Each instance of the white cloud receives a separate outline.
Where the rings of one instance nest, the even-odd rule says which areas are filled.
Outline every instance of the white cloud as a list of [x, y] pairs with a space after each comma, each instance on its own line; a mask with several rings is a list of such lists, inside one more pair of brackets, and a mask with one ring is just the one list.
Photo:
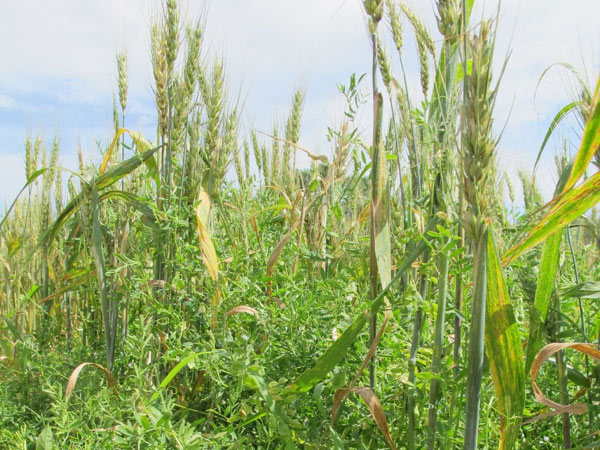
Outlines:
[[14, 99], [7, 95], [1, 94], [0, 95], [0, 108], [5, 108], [9, 109], [10, 108], [14, 108], [16, 105], [16, 101], [15, 103]]
[[[76, 101], [106, 110], [106, 121], [90, 124], [85, 115], [76, 118], [82, 129], [68, 131], [65, 141], [72, 142], [110, 124], [111, 91], [115, 88], [115, 51], [123, 47], [128, 51], [130, 67], [130, 111], [139, 116], [131, 126], [147, 127], [155, 113], [151, 103], [151, 70], [149, 62], [149, 24], [161, 7], [160, 0], [95, 0], [39, 2], [32, 0], [4, 4], [0, 22], [0, 40], [5, 43], [0, 65], [0, 108], [19, 107], [30, 113], [29, 122], [21, 124], [25, 131], [30, 123], [47, 127], [50, 134], [57, 124], [38, 114], [36, 97], [54, 98], [62, 101], [55, 114], [67, 123], [73, 113], [68, 105]], [[225, 56], [233, 93], [241, 86], [249, 121], [259, 129], [270, 130], [273, 119], [283, 120], [290, 106], [292, 91], [298, 83], [308, 88], [303, 143], [313, 148], [326, 149], [325, 137], [327, 126], [340, 115], [335, 83], [347, 81], [351, 73], [370, 72], [370, 52], [360, 0], [208, 0], [205, 43], [210, 53]], [[514, 102], [512, 113], [500, 151], [502, 159], [530, 161], [540, 143], [548, 120], [568, 98], [566, 76], [553, 73], [540, 87], [535, 105], [532, 97], [542, 70], [554, 62], [564, 60], [579, 66], [584, 59], [593, 80], [599, 70], [593, 52], [600, 47], [600, 30], [597, 26], [600, 3], [587, 0], [545, 0], [541, 2], [522, 0], [503, 0], [498, 42], [497, 74], [502, 55], [511, 47], [512, 53], [501, 87], [496, 112], [498, 126], [502, 125]], [[411, 92], [420, 92], [411, 26], [405, 21], [405, 63]], [[437, 39], [433, 1], [411, 0], [411, 4]], [[184, 14], [192, 19], [203, 11], [198, 2], [189, 0], [183, 7]], [[476, 2], [488, 11], [496, 9], [497, 1]], [[8, 192], [7, 177], [0, 180], [0, 192]], [[6, 166], [4, 160], [15, 156], [0, 152], [0, 167]], [[10, 142], [7, 147], [22, 148], [21, 143]], [[481, 7], [474, 12], [475, 19], [482, 16]], [[28, 96], [29, 104], [21, 104], [21, 96]]]

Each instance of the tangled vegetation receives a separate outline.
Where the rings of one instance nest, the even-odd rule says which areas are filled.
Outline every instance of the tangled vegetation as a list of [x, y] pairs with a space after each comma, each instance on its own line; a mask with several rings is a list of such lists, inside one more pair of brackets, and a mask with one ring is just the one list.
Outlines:
[[[600, 83], [593, 90], [572, 68], [580, 95], [558, 112], [541, 147], [540, 156], [558, 122], [572, 112], [582, 125], [573, 154], [559, 152], [554, 200], [544, 204], [532, 174], [521, 173], [524, 208], [516, 208], [511, 184], [496, 167], [499, 136], [494, 135], [494, 106], [502, 74], [492, 74], [497, 18], [470, 23], [473, 0], [438, 0], [436, 18], [442, 40], [437, 42], [410, 8], [398, 0], [363, 0], [372, 48], [372, 72], [338, 87], [346, 100], [345, 121], [328, 132], [332, 153], [318, 156], [299, 146], [305, 92], [294, 91], [288, 118], [267, 131], [241, 129], [242, 108], [228, 93], [223, 61], [204, 56], [202, 23], [183, 23], [176, 0], [166, 0], [162, 16], [150, 29], [157, 125], [152, 140], [124, 127], [127, 111], [127, 55], [117, 54], [118, 96], [114, 103], [114, 139], [104, 148], [101, 165], [86, 164], [81, 151], [77, 173], [60, 170], [58, 137], [48, 152], [42, 139], [30, 137], [25, 143], [27, 184], [0, 221], [0, 447], [5, 448], [444, 448], [599, 448], [600, 346], [600, 220], [594, 207], [600, 199]], [[392, 58], [403, 58], [403, 36], [410, 32], [416, 37], [422, 97], [410, 98], [403, 73], [394, 73]], [[372, 136], [360, 135], [356, 117], [368, 95], [373, 99]], [[298, 151], [311, 158], [309, 170], [296, 167]]]

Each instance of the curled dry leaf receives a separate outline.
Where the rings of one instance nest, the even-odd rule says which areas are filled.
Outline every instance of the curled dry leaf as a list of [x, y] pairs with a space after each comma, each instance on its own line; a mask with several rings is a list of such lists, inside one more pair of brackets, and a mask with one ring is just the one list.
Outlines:
[[108, 369], [99, 364], [86, 362], [87, 363], [82, 363], [75, 368], [69, 378], [69, 380], [66, 388], [65, 397], [69, 397], [72, 393], [74, 389], [81, 371], [84, 367], [89, 366], [95, 367], [103, 372], [107, 380], [109, 387], [114, 387], [117, 385], [117, 381]]
[[552, 343], [545, 346], [537, 355], [532, 365], [531, 370], [532, 388], [534, 392], [535, 399], [540, 403], [553, 409], [554, 410], [529, 419], [526, 423], [534, 422], [533, 421], [563, 413], [580, 414], [587, 412], [587, 404], [580, 404], [564, 405], [554, 402], [546, 397], [539, 388], [536, 382], [536, 378], [539, 370], [543, 363], [556, 353], [567, 348], [572, 348], [593, 358], [600, 361], [600, 351], [589, 344], [583, 343]]
[[[247, 305], [242, 305], [235, 307], [230, 310], [226, 312], [225, 316], [226, 318], [234, 315], [241, 314], [247, 314], [252, 315], [258, 318], [262, 324], [265, 329], [265, 332], [263, 336], [263, 340], [265, 343], [268, 339], [268, 336], [266, 332], [266, 324], [264, 320], [260, 314], [256, 309], [251, 307]], [[262, 345], [260, 345], [257, 351], [260, 352]]]
[[228, 311], [224, 314], [228, 317], [238, 314], [243, 313], [249, 314], [257, 317], [260, 318], [260, 315], [256, 309], [246, 305], [242, 305], [235, 307]]
[[165, 287], [165, 280], [149, 280], [148, 282], [148, 286], [152, 288], [161, 288], [161, 289]]
[[[334, 401], [332, 409], [330, 422], [332, 426], [338, 413], [344, 399], [352, 392], [358, 393], [369, 407], [375, 421], [382, 432], [391, 448], [395, 448], [387, 429], [387, 423], [380, 404], [379, 401], [373, 392], [368, 388], [356, 388], [355, 385], [375, 353], [377, 347], [385, 330], [388, 321], [391, 316], [391, 311], [386, 308], [384, 319], [379, 331], [371, 344], [366, 356], [359, 370], [351, 383], [349, 388], [339, 389], [334, 393]], [[368, 389], [374, 397], [381, 410], [381, 416], [383, 420], [384, 429], [381, 425], [371, 407], [368, 400], [358, 390]]]
[[374, 420], [392, 450], [397, 449], [390, 436], [387, 422], [383, 408], [376, 394], [368, 387], [339, 388], [334, 395], [334, 402], [332, 410], [332, 423], [343, 401], [350, 393], [356, 393], [361, 397], [368, 407]]

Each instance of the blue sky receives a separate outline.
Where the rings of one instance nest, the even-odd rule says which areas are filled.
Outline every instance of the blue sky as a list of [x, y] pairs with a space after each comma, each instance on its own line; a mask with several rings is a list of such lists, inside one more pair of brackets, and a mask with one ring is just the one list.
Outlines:
[[[0, 41], [4, 43], [0, 65], [0, 202], [10, 201], [24, 183], [24, 140], [28, 132], [43, 135], [49, 148], [56, 133], [61, 139], [61, 165], [74, 167], [76, 149], [80, 145], [94, 161], [99, 158], [98, 143], [104, 144], [110, 138], [112, 97], [116, 85], [115, 51], [122, 48], [128, 51], [130, 87], [126, 125], [152, 138], [155, 114], [152, 102], [148, 27], [160, 7], [160, 2], [152, 0], [55, 0], [48, 2], [22, 0], [4, 5], [0, 21]], [[359, 0], [209, 0], [182, 2], [183, 14], [193, 20], [204, 10], [206, 18], [205, 53], [225, 56], [231, 94], [240, 92], [245, 105], [245, 126], [269, 131], [274, 120], [284, 121], [294, 87], [298, 85], [305, 87], [307, 96], [301, 144], [317, 153], [327, 153], [326, 127], [341, 124], [343, 103], [335, 84], [347, 82], [352, 73], [361, 74], [370, 71], [370, 50]], [[600, 30], [596, 24], [600, 13], [600, 2], [593, 0], [503, 0], [496, 58], [499, 67], [503, 55], [512, 50], [496, 108], [496, 124], [499, 129], [509, 120], [499, 148], [499, 166], [513, 177], [519, 169], [530, 170], [547, 126], [555, 113], [568, 99], [573, 85], [561, 70], [553, 71], [540, 86], [535, 104], [533, 97], [537, 81], [544, 69], [554, 62], [564, 61], [586, 70], [590, 83], [594, 83], [599, 70]], [[412, 93], [418, 98], [418, 70], [410, 27], [406, 22], [404, 56]], [[428, 0], [409, 1], [437, 39], [433, 2]], [[551, 192], [554, 178], [551, 147], [541, 166], [538, 178], [546, 195]], [[476, 1], [475, 19], [496, 8], [497, 0]], [[361, 127], [368, 134], [369, 106], [365, 105]], [[577, 126], [572, 122], [562, 132], [566, 136]]]

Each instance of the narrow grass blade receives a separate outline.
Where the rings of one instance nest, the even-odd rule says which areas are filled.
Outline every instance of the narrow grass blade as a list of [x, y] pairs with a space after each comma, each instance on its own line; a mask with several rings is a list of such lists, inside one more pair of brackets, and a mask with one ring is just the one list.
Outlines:
[[[201, 352], [197, 353], [193, 353], [189, 355], [180, 361], [167, 375], [162, 381], [159, 386], [162, 390], [176, 377], [178, 373], [192, 361], [199, 356], [208, 353], [206, 352]], [[159, 396], [160, 392], [161, 391], [157, 391], [151, 396], [150, 400], [151, 402]]]
[[[525, 371], [529, 371], [534, 358], [541, 346], [541, 336], [542, 324], [545, 322], [550, 300], [554, 287], [554, 283], [558, 270], [560, 251], [560, 247], [562, 239], [562, 228], [545, 240], [541, 255], [540, 264], [536, 287], [534, 302], [534, 308], [531, 312]], [[563, 192], [567, 180], [572, 170], [572, 164], [568, 164], [563, 170], [555, 189], [555, 196]]]
[[[100, 176], [93, 182], [98, 190], [106, 188], [110, 186], [129, 174], [143, 163], [153, 156], [160, 146], [147, 151], [141, 155], [137, 155], [119, 164], [119, 165]], [[84, 196], [80, 193], [71, 200], [59, 214], [57, 218], [52, 224], [42, 237], [39, 245], [46, 245], [53, 241], [66, 222], [79, 208]]]
[[558, 269], [560, 253], [560, 246], [562, 239], [562, 230], [550, 236], [546, 239], [542, 250], [534, 302], [534, 310], [530, 316], [530, 321], [525, 370], [529, 370], [535, 356], [540, 349], [542, 337], [542, 325], [545, 320], [554, 286], [554, 282]]
[[163, 146], [158, 146], [144, 152], [142, 154], [136, 155], [122, 162], [113, 168], [98, 176], [96, 182], [99, 190], [103, 189], [115, 183], [130, 174], [142, 164], [153, 158], [154, 153]]
[[[116, 132], [114, 137], [106, 152], [100, 167], [98, 175], [103, 175], [106, 171], [109, 162], [113, 152], [119, 139], [124, 133], [128, 133], [137, 147], [138, 151], [145, 152], [152, 148], [152, 144], [145, 139], [142, 135], [125, 128], [119, 128]], [[144, 161], [152, 172], [156, 175], [158, 173], [156, 160], [152, 157], [150, 157]]]
[[577, 100], [568, 104], [561, 109], [556, 115], [552, 121], [547, 131], [537, 155], [533, 170], [534, 175], [540, 160], [543, 152], [548, 141], [555, 129], [566, 116], [573, 111], [575, 111], [577, 107], [581, 106], [582, 102], [581, 100]]
[[102, 162], [100, 166], [98, 174], [101, 175], [105, 172], [113, 152], [116, 147], [116, 143], [118, 142], [121, 135], [128, 131], [124, 128], [119, 128], [116, 132], [114, 137], [106, 152]]
[[512, 449], [517, 438], [525, 401], [524, 369], [522, 345], [518, 325], [505, 283], [499, 258], [494, 242], [493, 231], [490, 227], [488, 231], [487, 246], [487, 288], [485, 342], [487, 352], [489, 359], [500, 415], [500, 449]]
[[596, 299], [600, 298], [600, 282], [596, 281], [589, 281], [587, 282], [581, 283], [567, 289], [562, 292], [562, 298], [583, 298]]
[[7, 210], [4, 216], [0, 222], [0, 231], [4, 224], [18, 200], [21, 194], [40, 176], [48, 170], [48, 168], [41, 168], [33, 173], [29, 178], [26, 183], [21, 189]]

